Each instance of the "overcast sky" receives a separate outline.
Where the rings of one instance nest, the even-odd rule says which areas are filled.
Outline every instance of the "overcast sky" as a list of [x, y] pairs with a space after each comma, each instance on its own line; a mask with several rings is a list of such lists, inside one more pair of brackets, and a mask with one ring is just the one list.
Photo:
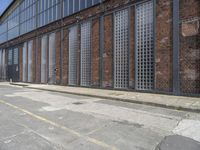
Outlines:
[[7, 7], [13, 0], [0, 0], [0, 16]]

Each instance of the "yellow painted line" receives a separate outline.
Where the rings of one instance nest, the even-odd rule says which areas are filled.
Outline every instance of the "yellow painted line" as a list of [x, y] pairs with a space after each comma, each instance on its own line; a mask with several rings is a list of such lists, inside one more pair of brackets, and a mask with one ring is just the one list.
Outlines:
[[71, 129], [54, 122], [49, 120], [48, 119], [35, 114], [27, 110], [14, 105], [5, 101], [1, 100], [0, 99], [0, 103], [1, 103], [17, 110], [27, 114], [27, 115], [31, 116], [31, 117], [44, 122], [53, 126], [59, 128], [72, 134], [80, 138], [82, 138], [89, 142], [93, 143], [102, 147], [112, 150], [120, 150], [115, 147], [107, 144], [103, 142], [93, 138], [83, 135], [80, 133]]

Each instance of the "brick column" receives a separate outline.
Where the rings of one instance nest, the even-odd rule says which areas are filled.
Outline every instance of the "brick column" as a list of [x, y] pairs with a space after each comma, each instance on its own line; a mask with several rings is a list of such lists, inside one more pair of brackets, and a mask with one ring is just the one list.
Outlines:
[[170, 0], [157, 0], [156, 9], [156, 43], [155, 47], [156, 67], [156, 75], [155, 73], [156, 80], [156, 84], [155, 86], [156, 90], [166, 92], [172, 92], [172, 61], [173, 63], [172, 56], [172, 49], [173, 51], [172, 44], [172, 1]]
[[61, 58], [60, 54], [61, 48], [61, 33], [62, 32], [58, 31], [56, 33], [56, 69], [57, 67], [56, 76], [56, 84], [60, 84], [60, 78], [61, 68], [60, 64]]
[[106, 87], [113, 87], [113, 15], [106, 15], [104, 19], [104, 44], [103, 61], [103, 85], [101, 86]]
[[63, 48], [62, 61], [63, 59], [62, 66], [62, 83], [63, 85], [67, 85], [68, 83], [68, 63], [69, 55], [68, 57], [69, 51], [69, 47], [68, 43], [69, 39], [68, 33], [68, 29], [64, 29], [63, 32], [63, 41], [62, 39]]
[[100, 36], [99, 38], [100, 33], [99, 18], [92, 20], [92, 86], [97, 87], [99, 87], [100, 83], [100, 69], [99, 71], [100, 67], [100, 42], [99, 40]]
[[37, 50], [37, 58], [36, 56], [37, 60], [36, 63], [37, 61], [36, 66], [36, 83], [40, 83], [41, 81], [41, 39], [39, 36], [37, 39], [37, 44], [36, 48], [37, 46], [36, 52]]
[[19, 81], [22, 82], [23, 78], [23, 45], [20, 45], [19, 48]]

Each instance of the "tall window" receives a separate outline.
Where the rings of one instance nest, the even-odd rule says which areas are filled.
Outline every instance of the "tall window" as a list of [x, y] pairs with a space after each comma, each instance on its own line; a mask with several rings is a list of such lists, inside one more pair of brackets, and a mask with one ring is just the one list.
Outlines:
[[142, 90], [149, 90], [153, 89], [154, 85], [154, 45], [153, 26], [153, 4], [152, 0], [147, 2], [143, 3], [136, 6], [136, 61], [137, 59], [136, 68], [137, 73], [136, 76], [136, 88]]
[[81, 86], [90, 86], [91, 82], [91, 22], [88, 22], [81, 24]]

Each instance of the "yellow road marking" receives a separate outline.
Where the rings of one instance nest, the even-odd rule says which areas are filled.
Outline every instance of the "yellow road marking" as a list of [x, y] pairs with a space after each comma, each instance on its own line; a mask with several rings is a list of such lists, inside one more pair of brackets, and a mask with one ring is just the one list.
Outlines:
[[27, 110], [14, 105], [5, 101], [1, 100], [0, 99], [0, 103], [1, 103], [17, 110], [27, 114], [27, 115], [31, 116], [31, 117], [44, 122], [49, 124], [55, 127], [59, 128], [72, 134], [80, 138], [82, 138], [89, 142], [93, 143], [102, 147], [112, 150], [120, 150], [115, 147], [107, 144], [103, 142], [93, 138], [83, 135], [80, 133], [71, 129], [54, 122], [49, 120], [48, 119], [35, 114]]

